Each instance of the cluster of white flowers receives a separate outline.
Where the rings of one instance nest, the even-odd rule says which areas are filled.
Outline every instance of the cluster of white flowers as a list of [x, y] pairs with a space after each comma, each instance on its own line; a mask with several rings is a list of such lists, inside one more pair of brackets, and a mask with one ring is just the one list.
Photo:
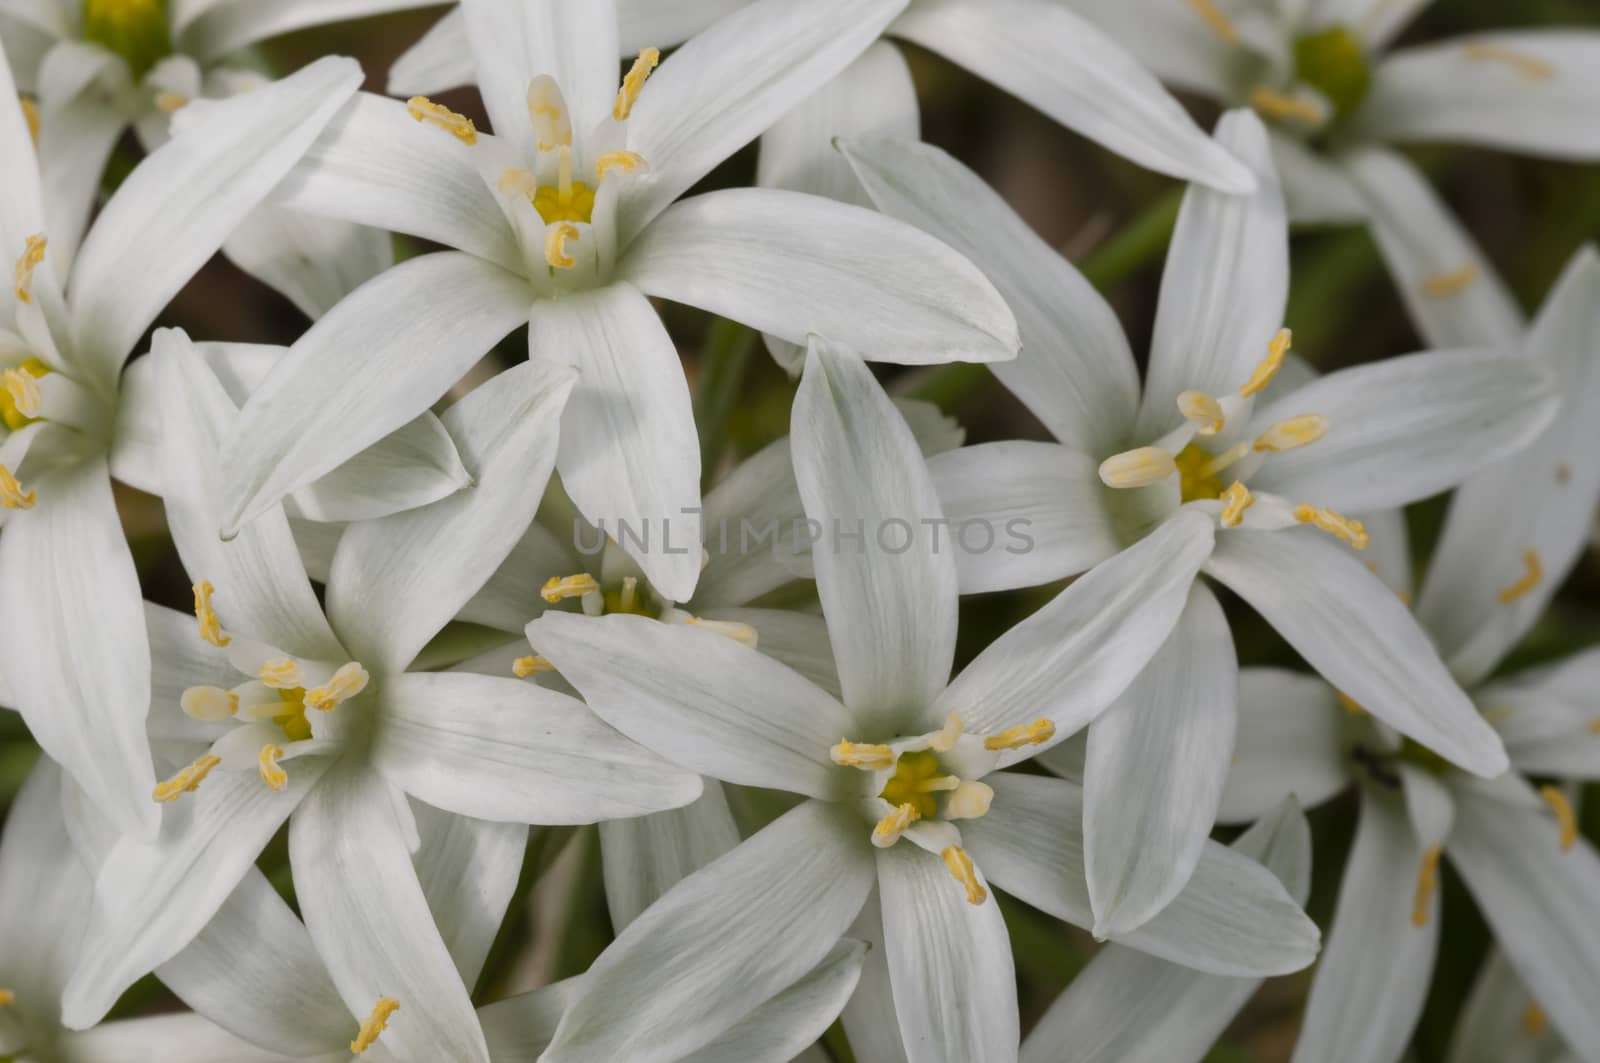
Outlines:
[[[1315, 967], [1295, 1063], [1393, 1063], [1413, 1039], [1438, 950], [1443, 855], [1497, 938], [1457, 1032], [1453, 1061], [1600, 1059], [1600, 857], [1578, 829], [1578, 786], [1600, 776], [1600, 649], [1510, 675], [1501, 669], [1585, 549], [1600, 493], [1600, 253], [1580, 250], [1531, 324], [1424, 177], [1384, 141], [1446, 140], [1600, 161], [1600, 32], [1501, 33], [1390, 50], [1424, 0], [463, 0], [394, 65], [386, 96], [364, 91], [357, 62], [330, 56], [274, 79], [251, 46], [291, 30], [431, 4], [426, 0], [0, 0], [0, 260], [16, 265], [0, 313], [0, 690], [43, 753], [13, 802], [0, 847], [0, 1059], [31, 1063], [174, 1063], [378, 1059], [407, 1063], [1038, 1063], [1200, 1060], [1265, 978]], [[1130, 161], [1185, 181], [1146, 361], [1097, 290], [963, 163], [919, 140], [918, 100], [897, 39], [943, 55]], [[1291, 220], [1367, 224], [1430, 350], [1321, 375], [1295, 354], [1286, 321]], [[614, 939], [581, 976], [475, 1008], [473, 990], [524, 880], [530, 828], [596, 825]], [[657, 305], [683, 303], [755, 331], [798, 382], [789, 434], [701, 489], [705, 415]], [[313, 322], [287, 350], [150, 328], [217, 252], [290, 300]], [[868, 364], [984, 363], [1055, 438], [970, 445], [936, 409], [887, 394]], [[1011, 941], [995, 890], [1107, 942], [1023, 1039]], [[158, 496], [195, 600], [192, 615], [145, 601], [112, 481]], [[1327, 940], [1305, 912], [1314, 853], [1303, 808], [1353, 789], [1361, 807]], [[962, 594], [1066, 585], [952, 676]], [[1216, 584], [1256, 611], [1315, 671], [1241, 669]], [[1416, 596], [1402, 508], [1453, 489], [1454, 500]], [[152, 971], [191, 1012], [105, 1021], [123, 994]], [[758, 186], [690, 194], [714, 168], [759, 137]], [[1164, 86], [1209, 93], [1231, 108], [1208, 136]], [[525, 326], [528, 360], [487, 379], [473, 367]], [[284, 831], [295, 907], [257, 863]], [[492, 131], [430, 98], [476, 85]], [[130, 128], [143, 160], [113, 183], [105, 170]], [[396, 263], [392, 233], [441, 247]]]

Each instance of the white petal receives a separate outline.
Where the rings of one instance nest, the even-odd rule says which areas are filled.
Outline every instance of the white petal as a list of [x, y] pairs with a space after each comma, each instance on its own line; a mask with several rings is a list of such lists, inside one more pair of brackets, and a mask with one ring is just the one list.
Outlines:
[[390, 234], [377, 230], [267, 204], [247, 216], [223, 245], [223, 251], [236, 266], [289, 299], [312, 321], [324, 315], [342, 298], [395, 263]]
[[[1355, 840], [1343, 875], [1333, 922], [1313, 981], [1304, 1024], [1294, 1056], [1295, 1063], [1400, 1058], [1418, 1021], [1431, 977], [1438, 946], [1440, 913], [1437, 891], [1430, 892], [1422, 908], [1423, 926], [1416, 923], [1418, 880], [1426, 845], [1416, 837], [1396, 794], [1364, 791]], [[1382, 979], [1368, 977], [1376, 969], [1386, 973]]]
[[215, 606], [224, 628], [294, 655], [325, 661], [345, 656], [300, 563], [298, 552], [282, 510], [269, 510], [228, 543], [219, 539], [224, 491], [216, 456], [240, 417], [232, 401], [182, 332], [164, 329], [155, 335], [152, 358], [163, 419], [164, 484], [167, 519], [185, 568], [194, 583], [211, 582], [216, 590]]
[[311, 483], [423, 412], [526, 315], [529, 298], [524, 282], [494, 266], [464, 254], [446, 252], [412, 259], [365, 285], [310, 329], [278, 364], [245, 405], [221, 461], [228, 490], [224, 531], [231, 532], [290, 492]]
[[[906, 1051], [895, 1012], [895, 1002], [886, 952], [880, 899], [875, 889], [849, 931], [851, 938], [863, 940], [869, 945], [869, 952], [863, 965], [857, 988], [840, 1017], [852, 1051], [858, 1063], [907, 1063]], [[794, 1063], [819, 1063], [807, 1058]]]
[[624, 57], [630, 56], [643, 47], [652, 46], [664, 49], [681, 43], [743, 6], [751, 0], [617, 0], [618, 15]]
[[127, 80], [126, 64], [119, 56], [95, 44], [68, 40], [48, 51], [40, 69], [39, 99], [42, 111], [38, 147], [39, 173], [51, 175], [42, 185], [46, 222], [43, 228], [61, 262], [71, 262], [94, 208], [109, 157], [119, 137], [128, 129], [128, 116], [114, 102], [112, 86]]
[[296, 893], [307, 927], [350, 1014], [363, 1019], [383, 997], [400, 1003], [380, 1039], [386, 1050], [407, 1063], [446, 1059], [466, 1063], [488, 1063], [489, 1057], [469, 996], [431, 914], [408, 849], [387, 784], [349, 763], [337, 766], [312, 793], [291, 822], [289, 837]]
[[423, 508], [351, 526], [340, 541], [328, 583], [328, 611], [355, 656], [371, 667], [400, 670], [457, 614], [511, 552], [531, 522], [555, 462], [561, 414], [577, 374], [560, 367], [523, 364], [485, 383], [445, 413], [442, 419], [473, 476], [472, 485]]
[[217, 103], [133, 171], [101, 213], [76, 259], [70, 281], [74, 342], [79, 356], [106, 378], [113, 379], [154, 317], [220, 247], [235, 226], [260, 204], [298, 160], [360, 83], [360, 69], [349, 59], [326, 58], [264, 88]]
[[891, 32], [937, 52], [1044, 111], [1048, 116], [1142, 166], [1238, 194], [1251, 189], [1251, 174], [1229, 151], [1235, 145], [1210, 141], [1150, 71], [1111, 38], [1066, 6], [1037, 0], [917, 0], [893, 26]]
[[628, 283], [618, 282], [607, 287], [536, 304], [529, 323], [529, 349], [532, 360], [576, 366], [580, 375], [562, 420], [558, 467], [566, 490], [583, 516], [628, 547], [656, 589], [674, 602], [691, 597], [700, 567], [698, 520], [700, 454], [689, 391], [673, 342], [647, 299]]
[[1206, 569], [1251, 605], [1332, 684], [1379, 719], [1469, 771], [1491, 778], [1506, 769], [1507, 761], [1501, 743], [1445, 669], [1429, 639], [1396, 596], [1364, 567], [1348, 547], [1312, 529], [1270, 532], [1232, 531], [1217, 537], [1217, 549]]
[[685, 1058], [685, 1063], [788, 1063], [815, 1042], [836, 1019], [856, 987], [868, 947], [864, 943], [847, 939], [839, 942], [815, 969], [772, 998], [711, 1043]]
[[[807, 516], [822, 528], [823, 539], [814, 553], [818, 588], [836, 657], [845, 703], [869, 733], [854, 739], [873, 741], [916, 732], [918, 713], [936, 698], [949, 678], [957, 627], [957, 584], [953, 552], [936, 548], [926, 522], [941, 519], [939, 502], [916, 440], [862, 361], [813, 341], [791, 417], [794, 469]], [[845, 541], [844, 533], [860, 533], [859, 541]]]
[[1138, 378], [1129, 346], [1114, 312], [1083, 276], [1043, 240], [980, 177], [936, 147], [885, 140], [844, 141], [841, 146], [878, 208], [935, 236], [968, 257], [993, 280], [1017, 316], [1023, 350], [1014, 361], [993, 365], [994, 374], [1036, 415], [1058, 440], [1090, 453], [1110, 452], [1123, 446], [1138, 403]]
[[1478, 245], [1412, 163], [1396, 153], [1370, 148], [1349, 158], [1343, 166], [1365, 203], [1373, 234], [1412, 318], [1425, 340], [1433, 347], [1517, 345], [1522, 337], [1525, 322], [1517, 303]]
[[97, 1023], [133, 981], [181, 953], [222, 907], [278, 828], [321, 778], [327, 763], [320, 758], [301, 758], [293, 766], [285, 790], [275, 793], [252, 773], [217, 770], [174, 808], [155, 843], [125, 836], [113, 846], [97, 873], [95, 907], [85, 931], [83, 953], [63, 999], [63, 1023], [79, 1030]]
[[[1232, 68], [1237, 57], [1236, 49], [1210, 29], [1191, 5], [1170, 3], [1165, 0], [1076, 0], [1072, 9], [1104, 30], [1165, 83], [1211, 98], [1226, 99], [1235, 93]], [[1234, 3], [1222, 8], [1247, 46], [1256, 44], [1246, 33], [1245, 17], [1254, 13], [1254, 8], [1270, 5]]]
[[517, 823], [578, 824], [678, 807], [700, 795], [699, 779], [670, 765], [612, 730], [576, 699], [519, 680], [454, 673], [412, 673], [384, 679], [373, 756], [375, 766], [393, 784], [439, 808], [478, 818]]
[[950, 712], [961, 716], [968, 731], [987, 734], [1043, 718], [1053, 720], [1057, 740], [1072, 734], [1098, 716], [1124, 690], [1164, 642], [1180, 616], [1194, 580], [1212, 548], [1215, 524], [1208, 516], [1186, 510], [1165, 522], [1147, 537], [1091, 570], [1048, 604], [996, 640], [962, 671], [928, 712], [924, 722], [933, 727]]
[[836, 661], [825, 619], [818, 615], [781, 609], [706, 609], [698, 615], [704, 620], [732, 622], [746, 625], [756, 632], [758, 651], [782, 663], [835, 697], [842, 696]]
[[[21, 255], [27, 237], [45, 232], [45, 217], [38, 162], [30, 129], [22, 110], [8, 103], [0, 109], [0, 183], [8, 192], [0, 201], [0, 254], [13, 263]], [[20, 97], [6, 56], [0, 53], [0, 100], [9, 101]]]
[[453, 814], [413, 800], [410, 809], [416, 820], [421, 844], [413, 859], [419, 881], [441, 935], [452, 956], [464, 985], [470, 989], [477, 983], [492, 944], [506, 916], [518, 883], [529, 833], [524, 825], [492, 822]]
[[1273, 668], [1247, 668], [1240, 671], [1237, 742], [1217, 817], [1224, 823], [1244, 822], [1262, 815], [1291, 794], [1302, 806], [1315, 807], [1344, 789], [1352, 779], [1346, 761], [1340, 709], [1334, 689], [1318, 676]]
[[1303, 413], [1318, 413], [1328, 420], [1327, 435], [1311, 445], [1269, 456], [1249, 486], [1346, 513], [1374, 512], [1413, 503], [1453, 487], [1487, 464], [1522, 450], [1550, 424], [1559, 404], [1554, 375], [1520, 357], [1489, 351], [1432, 351], [1349, 368], [1321, 378], [1266, 408], [1252, 418], [1252, 431]]
[[873, 863], [862, 826], [849, 812], [808, 800], [716, 862], [680, 882], [619, 935], [584, 976], [583, 994], [565, 1015], [543, 1063], [585, 1063], [599, 1059], [626, 1059], [633, 1063], [668, 1063], [718, 1037], [756, 1005], [809, 972], [832, 948], [859, 911], [873, 884]]
[[761, 134], [778, 119], [841, 72], [879, 36], [907, 0], [815, 0], [798, 6], [786, 0], [757, 0], [712, 23], [664, 62], [641, 94], [629, 120], [629, 147], [648, 160], [650, 173], [629, 196], [623, 208], [632, 225], [642, 227], [726, 158]]
[[1323, 153], [1290, 136], [1269, 131], [1275, 167], [1279, 175], [1290, 220], [1297, 223], [1326, 225], [1353, 224], [1367, 219], [1369, 210], [1357, 188], [1346, 173]]
[[313, 214], [337, 218], [438, 242], [511, 269], [521, 269], [523, 260], [507, 222], [474, 161], [473, 149], [442, 130], [414, 120], [403, 103], [360, 92], [328, 126], [272, 196], [275, 202]]
[[256, 42], [306, 28], [371, 17], [387, 13], [429, 6], [432, 0], [278, 0], [270, 4], [252, 3], [248, 0], [214, 0], [198, 16], [179, 24], [177, 37], [185, 51], [213, 61]]
[[1309, 26], [1316, 28], [1340, 25], [1356, 32], [1370, 56], [1380, 53], [1392, 40], [1431, 0], [1314, 0], [1305, 12]]
[[708, 557], [689, 605], [743, 605], [802, 576], [811, 576], [810, 541], [797, 530], [805, 526], [805, 513], [795, 478], [790, 440], [786, 435], [743, 461], [707, 494], [703, 503], [704, 544]]
[[1139, 438], [1153, 439], [1184, 422], [1176, 404], [1179, 393], [1196, 389], [1212, 396], [1236, 393], [1267, 354], [1269, 344], [1282, 326], [1288, 286], [1287, 218], [1281, 188], [1272, 166], [1270, 142], [1262, 123], [1251, 111], [1231, 111], [1217, 126], [1217, 140], [1249, 163], [1257, 178], [1257, 190], [1248, 196], [1228, 195], [1193, 185], [1185, 195], [1164, 270], [1138, 433]]
[[990, 897], [978, 905], [970, 904], [964, 891], [937, 856], [910, 845], [899, 845], [877, 852], [877, 862], [885, 945], [901, 1036], [911, 1063], [966, 1063], [975, 1059], [1000, 1063], [1015, 1059], [1020, 1038], [1015, 975], [1009, 938], [997, 901]]
[[1499, 948], [1492, 946], [1468, 997], [1462, 1007], [1447, 1057], [1448, 1063], [1547, 1063], [1559, 1047], [1559, 1035], [1548, 1030], [1532, 1035], [1524, 1025], [1531, 1006], [1538, 1006], [1515, 974]]
[[720, 784], [708, 780], [699, 799], [680, 808], [635, 818], [602, 821], [599, 829], [606, 896], [613, 927], [622, 930], [679, 881], [734, 849], [740, 842], [740, 834]]
[[[159, 1060], [163, 1063], [286, 1063], [288, 1058], [237, 1038], [197, 1014], [179, 1013], [112, 1022], [84, 1032], [69, 1032], [62, 1036], [59, 1049], [75, 1063], [128, 1063], [135, 1060]], [[320, 1063], [330, 1063], [325, 1055]]]
[[1085, 772], [1084, 842], [1087, 879], [1099, 937], [1121, 935], [1147, 922], [1176, 896], [1195, 869], [1213, 826], [1234, 746], [1238, 669], [1227, 619], [1212, 593], [1199, 581], [1192, 586], [1185, 609], [1164, 644], [1114, 704], [1090, 725]]
[[1600, 152], [1600, 135], [1591, 119], [1600, 98], [1600, 34], [1572, 28], [1478, 34], [1395, 51], [1376, 67], [1370, 91], [1355, 121], [1362, 135], [1376, 139], [1460, 142], [1560, 159], [1590, 161]]
[[150, 660], [137, 575], [118, 517], [104, 460], [67, 465], [29, 486], [39, 494], [34, 509], [12, 513], [0, 538], [0, 610], [0, 671], [32, 736], [85, 790], [107, 819], [120, 829], [145, 838], [153, 837], [161, 818], [149, 796], [156, 780], [144, 729], [149, 703]]
[[845, 770], [831, 763], [828, 750], [843, 738], [852, 738], [853, 716], [829, 695], [775, 661], [728, 638], [687, 625], [671, 625], [628, 614], [591, 618], [551, 611], [528, 625], [528, 638], [535, 651], [549, 658], [598, 715], [640, 744], [689, 769], [727, 781], [818, 796], [834, 794]]
[[413, 45], [395, 60], [390, 69], [386, 91], [390, 96], [408, 97], [416, 95], [432, 95], [472, 83], [476, 77], [476, 65], [470, 49], [464, 11], [458, 5], [443, 16]]
[[1593, 703], [1592, 693], [1600, 682], [1600, 648], [1580, 652], [1545, 667], [1514, 673], [1475, 692], [1477, 701], [1506, 744], [1513, 765], [1524, 774], [1589, 779], [1600, 778], [1600, 714]]
[[576, 574], [583, 566], [571, 544], [578, 541], [576, 526], [582, 517], [574, 517], [574, 539], [566, 543], [539, 523], [531, 523], [506, 559], [481, 589], [459, 612], [457, 619], [506, 631], [520, 633], [528, 621], [544, 612], [549, 606], [541, 597], [540, 590], [549, 577]]
[[1014, 319], [995, 289], [970, 262], [945, 245], [910, 226], [868, 210], [802, 194], [771, 189], [730, 189], [697, 196], [674, 205], [650, 224], [624, 254], [620, 271], [647, 294], [696, 306], [801, 345], [812, 332], [865, 358], [907, 364], [1012, 359], [1019, 345]]
[[535, 77], [546, 75], [555, 78], [569, 107], [572, 126], [581, 139], [608, 118], [617, 92], [618, 18], [614, 4], [577, 0], [551, 0], [540, 4], [506, 3], [501, 0], [463, 0], [462, 6], [482, 97], [496, 134], [516, 145], [525, 157], [535, 158], [537, 149], [528, 107], [528, 90]]

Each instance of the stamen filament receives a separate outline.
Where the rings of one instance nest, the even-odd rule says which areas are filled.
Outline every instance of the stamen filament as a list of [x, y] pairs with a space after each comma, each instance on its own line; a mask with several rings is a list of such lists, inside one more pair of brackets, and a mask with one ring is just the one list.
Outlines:
[[180, 706], [185, 714], [194, 719], [210, 722], [231, 718], [238, 713], [240, 702], [238, 693], [212, 686], [194, 686], [186, 689], [180, 697]]
[[16, 298], [22, 303], [31, 304], [32, 300], [31, 290], [34, 274], [37, 268], [46, 259], [47, 239], [41, 234], [27, 237], [24, 250], [15, 267], [14, 285]]
[[419, 123], [426, 122], [446, 131], [467, 145], [475, 145], [477, 141], [477, 131], [472, 120], [422, 96], [414, 96], [407, 103], [408, 114]]
[[1469, 60], [1502, 63], [1511, 67], [1516, 73], [1529, 80], [1540, 81], [1553, 79], [1556, 72], [1554, 65], [1542, 59], [1503, 45], [1480, 41], [1467, 44], [1463, 52]]
[[400, 1009], [399, 1002], [393, 998], [384, 997], [377, 1002], [368, 1018], [361, 1024], [356, 1039], [350, 1043], [350, 1049], [353, 1054], [362, 1054], [375, 1043], [386, 1028], [389, 1018]]
[[1318, 414], [1307, 414], [1293, 417], [1272, 425], [1255, 439], [1253, 446], [1256, 451], [1278, 453], [1299, 448], [1318, 441], [1326, 435], [1329, 425], [1326, 417]]
[[38, 146], [41, 124], [39, 107], [35, 101], [27, 97], [20, 97], [19, 102], [33, 143]]
[[1248, 381], [1240, 387], [1240, 397], [1252, 397], [1265, 389], [1275, 377], [1281, 368], [1286, 355], [1292, 345], [1292, 331], [1282, 327], [1270, 343], [1267, 357], [1257, 365]]
[[219, 757], [209, 754], [201, 757], [168, 779], [158, 784], [155, 788], [153, 794], [155, 801], [169, 803], [178, 799], [182, 794], [195, 791], [208, 775], [221, 761]]
[[576, 266], [576, 259], [567, 253], [567, 242], [580, 238], [580, 230], [571, 222], [562, 222], [551, 226], [547, 230], [545, 244], [545, 255], [548, 266], [557, 269], [570, 269]]
[[211, 600], [215, 590], [213, 583], [203, 580], [193, 585], [194, 607], [199, 627], [199, 635], [206, 642], [213, 646], [220, 648], [228, 646], [232, 640], [223, 630]]
[[835, 764], [870, 771], [886, 770], [894, 766], [896, 755], [889, 745], [857, 744], [843, 739], [830, 749], [830, 757]]
[[1259, 84], [1249, 92], [1249, 102], [1254, 109], [1268, 118], [1295, 121], [1316, 130], [1326, 123], [1327, 116], [1323, 108], [1312, 101], [1281, 92]]
[[958, 715], [952, 713], [947, 716], [945, 726], [940, 730], [928, 736], [929, 748], [935, 752], [942, 753], [952, 750], [964, 732], [964, 724]]
[[1204, 479], [1215, 477], [1230, 468], [1244, 458], [1250, 453], [1250, 443], [1242, 441], [1216, 456], [1199, 468], [1199, 476]]
[[572, 165], [572, 149], [570, 145], [561, 145], [558, 149], [558, 201], [562, 207], [570, 206], [573, 196]]
[[661, 54], [657, 48], [646, 48], [641, 51], [623, 80], [613, 110], [613, 115], [616, 120], [621, 121], [628, 119], [646, 80], [659, 63]]
[[259, 772], [262, 780], [273, 792], [281, 792], [288, 784], [288, 774], [278, 764], [285, 752], [277, 744], [267, 744], [260, 749], [258, 756]]
[[958, 789], [963, 781], [958, 776], [952, 775], [943, 775], [921, 780], [915, 783], [915, 788], [918, 792], [925, 793], [952, 792]]
[[1427, 925], [1429, 904], [1438, 886], [1438, 866], [1441, 853], [1440, 845], [1435, 844], [1427, 847], [1423, 854], [1415, 890], [1412, 917], [1412, 923], [1419, 928]]
[[1541, 557], [1537, 550], [1529, 548], [1523, 551], [1522, 558], [1524, 565], [1524, 573], [1517, 581], [1499, 591], [1497, 596], [1500, 604], [1512, 604], [1535, 590], [1543, 580], [1543, 571]]
[[360, 694], [369, 683], [369, 674], [359, 662], [348, 662], [337, 670], [327, 684], [308, 690], [304, 698], [305, 705], [322, 712], [331, 711], [344, 702]]
[[1576, 843], [1579, 836], [1576, 814], [1566, 795], [1554, 785], [1545, 785], [1539, 789], [1540, 798], [1549, 806], [1557, 821], [1560, 830], [1559, 843], [1562, 851], [1569, 851]]
[[1189, 5], [1221, 42], [1230, 47], [1238, 46], [1240, 39], [1237, 29], [1232, 22], [1213, 0], [1188, 0]]
[[1331, 510], [1302, 504], [1296, 506], [1293, 512], [1295, 520], [1303, 524], [1309, 524], [1342, 540], [1357, 550], [1365, 550], [1371, 539], [1360, 521], [1347, 518]]
[[973, 862], [964, 849], [958, 846], [948, 846], [940, 854], [951, 875], [965, 888], [968, 902], [975, 905], [981, 904], [987, 899], [987, 891], [978, 880]]
[[1203, 392], [1190, 390], [1181, 393], [1177, 399], [1178, 408], [1185, 418], [1195, 425], [1198, 434], [1204, 436], [1214, 435], [1224, 427], [1225, 419], [1222, 407], [1218, 400]]
[[1479, 278], [1480, 272], [1477, 266], [1469, 263], [1456, 270], [1432, 275], [1424, 279], [1422, 286], [1423, 294], [1430, 298], [1439, 299], [1451, 297], [1462, 293], [1472, 286]]
[[984, 748], [991, 751], [1014, 750], [1049, 741], [1055, 735], [1055, 725], [1050, 719], [1038, 719], [1031, 723], [1012, 727], [984, 739]]
[[1234, 481], [1223, 493], [1221, 498], [1225, 505], [1219, 521], [1224, 528], [1234, 528], [1240, 524], [1245, 510], [1254, 504], [1254, 497], [1240, 481]]
[[871, 841], [874, 846], [880, 848], [887, 848], [896, 844], [913, 822], [920, 818], [916, 808], [911, 803], [902, 803], [876, 823], [871, 836]]
[[591, 574], [582, 573], [565, 577], [553, 577], [546, 582], [541, 590], [541, 597], [548, 603], [554, 604], [566, 599], [580, 597], [599, 590], [601, 586]]
[[1178, 471], [1176, 463], [1171, 453], [1161, 448], [1152, 446], [1133, 449], [1108, 458], [1099, 466], [1099, 477], [1109, 487], [1120, 489], [1131, 489], [1144, 487], [1167, 479]]
[[527, 678], [534, 675], [550, 672], [555, 670], [553, 663], [543, 656], [531, 655], [518, 658], [513, 662], [512, 670], [514, 675], [519, 678]]
[[12, 510], [29, 510], [37, 503], [37, 492], [33, 490], [24, 490], [10, 469], [0, 464], [0, 506]]

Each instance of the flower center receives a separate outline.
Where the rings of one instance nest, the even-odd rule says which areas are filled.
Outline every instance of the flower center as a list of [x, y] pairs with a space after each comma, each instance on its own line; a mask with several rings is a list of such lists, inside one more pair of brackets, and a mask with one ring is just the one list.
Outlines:
[[1332, 120], [1337, 121], [1353, 113], [1366, 97], [1371, 85], [1371, 69], [1361, 40], [1354, 32], [1343, 26], [1336, 25], [1297, 39], [1294, 49], [1297, 77], [1303, 83], [1317, 90], [1333, 108]]
[[83, 0], [83, 25], [85, 38], [118, 54], [126, 61], [135, 78], [141, 77], [158, 61], [172, 52], [165, 0]]

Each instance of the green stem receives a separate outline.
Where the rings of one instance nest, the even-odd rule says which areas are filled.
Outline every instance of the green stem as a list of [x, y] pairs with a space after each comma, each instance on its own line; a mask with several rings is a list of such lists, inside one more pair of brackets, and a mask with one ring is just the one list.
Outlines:
[[699, 433], [704, 483], [709, 486], [726, 445], [726, 422], [741, 392], [750, 360], [758, 341], [757, 332], [741, 324], [718, 317], [711, 326], [694, 399], [694, 414]]

